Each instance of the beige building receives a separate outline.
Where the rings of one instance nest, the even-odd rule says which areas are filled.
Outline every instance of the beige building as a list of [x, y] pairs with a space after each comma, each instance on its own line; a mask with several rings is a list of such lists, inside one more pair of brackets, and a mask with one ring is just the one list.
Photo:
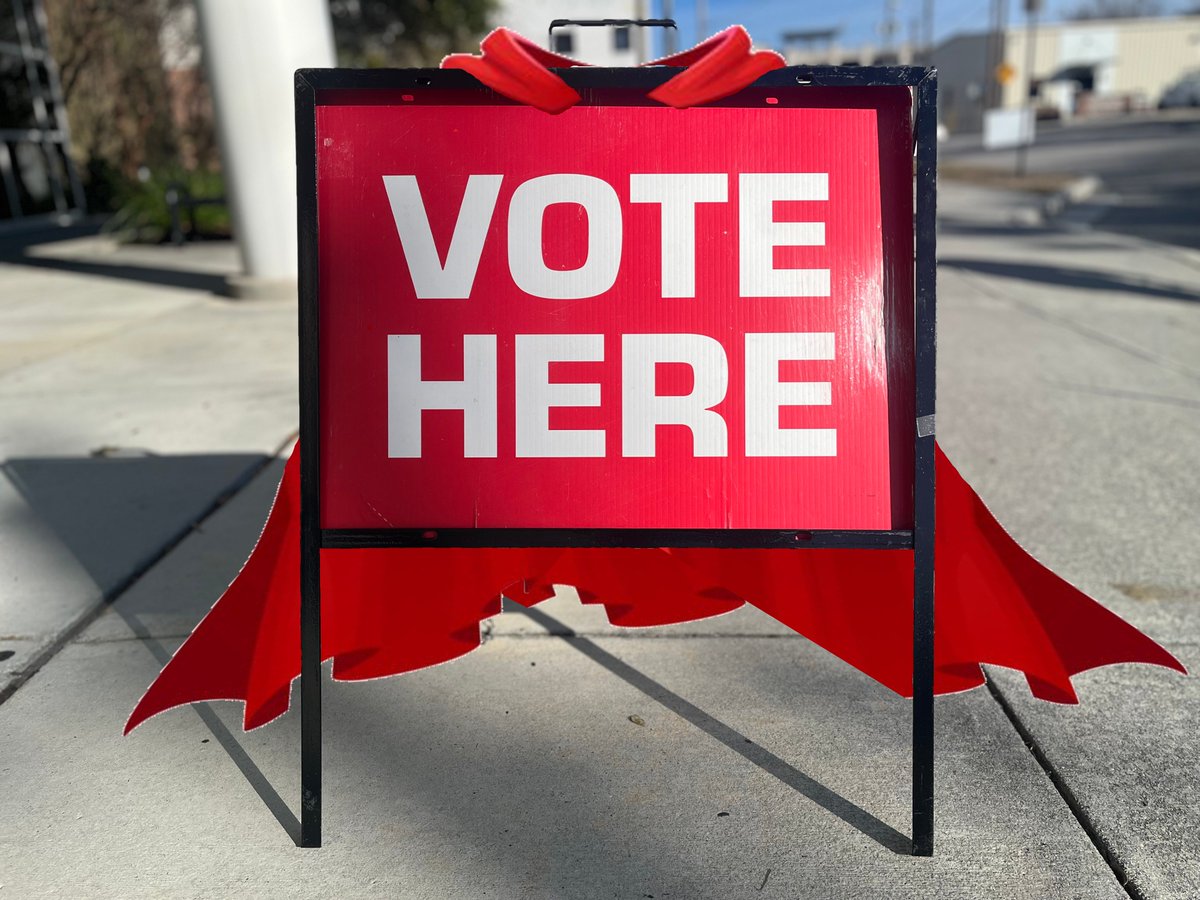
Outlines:
[[[1200, 68], [1200, 15], [1138, 19], [1077, 21], [1038, 25], [1033, 45], [1032, 82], [1040, 114], [1062, 116], [1109, 114], [1156, 106], [1165, 89], [1188, 71]], [[954, 36], [933, 50], [933, 62], [939, 69], [941, 121], [953, 132], [979, 131], [984, 109], [994, 105], [1010, 109], [1022, 105], [1027, 81], [1027, 31], [1023, 26], [1006, 29], [998, 43], [987, 33]]]
[[781, 38], [782, 52], [790, 65], [913, 65], [920, 55], [916, 47], [911, 42], [900, 42], [887, 45], [872, 43], [850, 45], [841, 43], [840, 28], [783, 32]]

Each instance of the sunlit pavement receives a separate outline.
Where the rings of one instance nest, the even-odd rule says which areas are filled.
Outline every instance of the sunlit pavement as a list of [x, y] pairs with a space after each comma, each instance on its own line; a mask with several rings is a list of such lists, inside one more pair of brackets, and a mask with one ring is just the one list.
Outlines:
[[[1145, 667], [1118, 667], [1076, 677], [1082, 705], [1062, 708], [1030, 700], [1021, 678], [996, 672], [996, 689], [939, 699], [937, 856], [925, 861], [905, 856], [909, 809], [908, 703], [751, 609], [699, 624], [623, 633], [565, 594], [532, 616], [510, 611], [494, 622], [484, 647], [459, 662], [403, 677], [326, 688], [326, 847], [299, 851], [291, 840], [299, 779], [296, 712], [249, 735], [240, 732], [240, 705], [220, 703], [167, 712], [124, 739], [120, 727], [142, 691], [237, 570], [258, 533], [295, 426], [295, 318], [290, 302], [233, 303], [210, 294], [214, 280], [237, 265], [229, 247], [113, 251], [87, 242], [38, 251], [39, 261], [0, 262], [0, 585], [0, 647], [13, 693], [0, 707], [0, 885], [13, 896], [759, 897], [1108, 897], [1145, 896], [1200, 896], [1200, 793], [1194, 775], [1200, 695], [1192, 679]], [[1200, 484], [1193, 448], [1200, 445], [1200, 264], [1185, 252], [1123, 236], [1022, 226], [1031, 198], [947, 184], [942, 190], [938, 439], [1012, 533], [1044, 562], [1169, 647], [1192, 669], [1200, 664], [1200, 572], [1194, 550]], [[1031, 752], [996, 696], [1004, 699], [1036, 748]]]

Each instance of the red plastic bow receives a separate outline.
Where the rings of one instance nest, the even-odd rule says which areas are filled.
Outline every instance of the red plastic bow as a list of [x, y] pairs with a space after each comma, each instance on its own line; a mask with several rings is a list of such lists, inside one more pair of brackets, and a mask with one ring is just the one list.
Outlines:
[[[550, 69], [583, 66], [587, 64], [546, 50], [508, 28], [497, 28], [481, 42], [482, 55], [454, 54], [443, 59], [442, 68], [462, 69], [504, 96], [553, 114], [558, 114], [581, 101], [579, 94]], [[786, 65], [785, 59], [773, 51], [753, 51], [749, 34], [740, 26], [731, 26], [688, 51], [653, 61], [643, 65], [685, 67], [685, 70], [648, 94], [652, 100], [677, 108], [696, 106], [728, 96], [746, 87], [763, 74]]]

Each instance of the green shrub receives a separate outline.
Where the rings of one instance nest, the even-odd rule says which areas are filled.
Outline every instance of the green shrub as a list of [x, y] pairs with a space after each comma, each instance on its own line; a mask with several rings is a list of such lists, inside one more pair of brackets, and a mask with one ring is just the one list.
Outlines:
[[[123, 242], [159, 243], [171, 238], [171, 219], [167, 192], [176, 190], [195, 199], [223, 198], [225, 194], [224, 180], [220, 172], [173, 170], [151, 172], [145, 179], [125, 183], [116, 190], [117, 212], [105, 223], [104, 232], [113, 235]], [[228, 237], [231, 232], [228, 206], [222, 203], [200, 205], [194, 211], [196, 234], [191, 234], [191, 220], [186, 206], [180, 206], [180, 220], [184, 234], [189, 237]]]

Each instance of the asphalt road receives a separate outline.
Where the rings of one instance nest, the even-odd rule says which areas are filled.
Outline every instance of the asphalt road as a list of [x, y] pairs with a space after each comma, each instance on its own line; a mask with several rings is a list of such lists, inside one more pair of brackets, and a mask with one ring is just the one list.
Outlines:
[[[1090, 224], [1093, 228], [1200, 250], [1200, 111], [1181, 110], [1136, 117], [1059, 126], [1043, 126], [1027, 156], [1029, 173], [1070, 173], [1098, 176], [1104, 184], [1094, 199]], [[942, 146], [942, 157], [960, 165], [1005, 168], [1015, 165], [1015, 150], [982, 151], [979, 136], [954, 136]]]

